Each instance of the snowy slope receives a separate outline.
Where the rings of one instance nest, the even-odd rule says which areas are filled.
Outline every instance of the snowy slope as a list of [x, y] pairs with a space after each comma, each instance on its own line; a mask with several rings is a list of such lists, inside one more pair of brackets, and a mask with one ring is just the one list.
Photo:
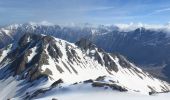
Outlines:
[[113, 99], [118, 100], [169, 100], [170, 96], [170, 93], [160, 94], [152, 96], [138, 94], [130, 93], [119, 92], [110, 90], [105, 90], [97, 89], [97, 92], [96, 89], [89, 91], [71, 91], [67, 93], [63, 93], [61, 90], [61, 93], [57, 93], [57, 94], [52, 93], [52, 95], [47, 95], [49, 96], [41, 97], [34, 100], [50, 100], [55, 98], [59, 100], [79, 100], [80, 97], [81, 99], [82, 100], [105, 100], [103, 99], [108, 100], [115, 100]]
[[[61, 86], [65, 88], [69, 87], [71, 84], [80, 83], [74, 87], [81, 85], [81, 82], [91, 79], [94, 81], [87, 83], [83, 83], [83, 86], [90, 85], [95, 86], [99, 84], [103, 87], [105, 85], [118, 90], [124, 90], [142, 93], [143, 94], [147, 94], [150, 92], [154, 93], [155, 92], [164, 92], [169, 91], [170, 87], [168, 83], [155, 78], [147, 73], [138, 68], [121, 55], [117, 54], [113, 54], [107, 53], [103, 50], [98, 48], [93, 44], [85, 39], [82, 39], [74, 44], [60, 39], [49, 36], [43, 35], [29, 34], [25, 34], [19, 41], [9, 46], [5, 49], [1, 49], [0, 60], [1, 58], [0, 67], [1, 67], [0, 72], [0, 76], [1, 82], [0, 88], [3, 88], [3, 90], [0, 94], [6, 96], [1, 99], [14, 98], [19, 99], [28, 97], [32, 99], [32, 95], [35, 95], [45, 91], [51, 91], [54, 87], [54, 89], [59, 87], [51, 85], [59, 80], [63, 80]], [[12, 91], [4, 87], [9, 87], [13, 87]], [[103, 77], [101, 79], [98, 77]], [[8, 91], [6, 95], [4, 94]]]
[[[53, 25], [47, 22], [38, 23], [34, 23], [32, 22], [30, 23], [21, 24], [17, 24], [1, 27], [0, 30], [0, 48], [4, 48], [3, 47], [20, 39], [25, 33], [29, 33], [42, 34], [49, 35], [66, 40], [70, 42], [75, 42], [79, 40], [79, 39], [83, 37], [89, 39], [99, 47], [103, 49], [108, 52], [118, 52], [123, 55], [127, 57], [131, 61], [140, 66], [149, 67], [153, 67], [157, 66], [160, 67], [159, 74], [155, 75], [155, 76], [165, 80], [170, 81], [170, 75], [169, 73], [170, 69], [169, 64], [170, 66], [170, 50], [169, 52], [170, 46], [170, 39], [169, 35], [170, 29], [170, 25], [169, 23], [164, 25], [153, 24], [145, 24], [141, 23], [135, 24], [136, 23], [124, 24], [106, 25], [102, 25], [94, 26], [89, 24], [79, 25], [67, 26]], [[157, 73], [158, 72], [153, 69], [152, 71], [153, 73]], [[160, 66], [164, 66], [166, 67], [162, 67]], [[102, 44], [105, 43], [105, 45]]]

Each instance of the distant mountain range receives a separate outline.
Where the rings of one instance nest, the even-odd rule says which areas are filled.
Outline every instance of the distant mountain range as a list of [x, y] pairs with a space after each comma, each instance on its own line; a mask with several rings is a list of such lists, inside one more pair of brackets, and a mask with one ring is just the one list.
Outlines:
[[153, 76], [142, 70], [132, 63], [127, 60], [126, 58], [119, 54], [112, 53], [108, 53], [98, 47], [86, 39], [81, 39], [74, 44], [61, 39], [46, 35], [26, 33], [18, 40], [5, 47], [0, 50], [0, 87], [1, 89], [0, 94], [0, 98], [4, 100], [8, 99], [27, 100], [38, 98], [44, 96], [48, 96], [48, 93], [60, 91], [69, 91], [69, 89], [79, 88], [80, 91], [83, 88], [91, 89], [89, 88], [110, 89], [124, 92], [128, 91], [133, 92], [137, 92], [145, 94], [151, 94], [159, 92], [166, 92], [170, 91], [170, 87], [168, 83], [153, 77]]
[[93, 26], [88, 24], [79, 26], [70, 26], [48, 25], [42, 25], [34, 23], [27, 23], [25, 24], [19, 24], [11, 25], [4, 27], [0, 28], [0, 46], [1, 48], [9, 44], [18, 40], [22, 36], [26, 33], [42, 34], [49, 35], [66, 40], [73, 43], [81, 39], [81, 38], [85, 38], [91, 41], [99, 47], [103, 49], [108, 52], [113, 53], [113, 52], [122, 54], [122, 55], [126, 56], [129, 60], [133, 62], [142, 68], [156, 76], [169, 81], [170, 79], [170, 73], [169, 75], [170, 67], [170, 39], [169, 34], [170, 36], [170, 29], [169, 24], [165, 25], [158, 25], [136, 24], [138, 25], [132, 24], [122, 24], [106, 26], [102, 25], [97, 26]]

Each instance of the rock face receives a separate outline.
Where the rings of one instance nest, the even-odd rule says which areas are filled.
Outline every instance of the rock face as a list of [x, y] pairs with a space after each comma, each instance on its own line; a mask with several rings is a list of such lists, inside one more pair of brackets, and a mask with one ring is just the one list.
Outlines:
[[[42, 35], [34, 34], [25, 34], [19, 41], [12, 44], [0, 50], [1, 51], [0, 62], [0, 79], [4, 82], [0, 83], [5, 85], [4, 80], [8, 80], [14, 78], [12, 82], [16, 81], [21, 83], [14, 87], [18, 88], [13, 94], [17, 93], [14, 97], [19, 95], [19, 96], [27, 98], [37, 97], [39, 94], [43, 94], [50, 91], [54, 88], [60, 88], [59, 84], [63, 84], [65, 83], [70, 84], [82, 82], [86, 80], [90, 80], [83, 83], [90, 83], [92, 87], [103, 87], [121, 91], [127, 91], [131, 90], [134, 91], [138, 91], [142, 93], [148, 93], [153, 91], [158, 92], [162, 92], [169, 91], [170, 88], [168, 83], [155, 78], [149, 74], [136, 67], [135, 65], [131, 63], [123, 56], [118, 54], [108, 53], [101, 49], [97, 48], [98, 47], [86, 39], [82, 39], [74, 44], [51, 36]], [[134, 86], [131, 84], [137, 84]], [[22, 89], [27, 88], [29, 89]], [[1, 88], [5, 87], [0, 87]]]
[[[100, 49], [97, 48], [96, 45], [92, 44], [93, 43], [88, 40], [83, 38], [81, 39], [77, 42], [75, 44], [79, 47], [86, 52], [89, 52], [86, 50], [93, 51], [88, 53], [88, 56], [92, 57], [90, 58], [94, 57], [94, 59], [98, 61], [99, 64], [104, 65], [109, 69], [107, 70], [112, 70], [116, 72], [118, 71], [117, 65], [115, 63], [112, 59], [112, 58], [109, 54], [105, 53], [104, 50]], [[103, 58], [101, 58], [98, 52], [96, 51], [104, 52], [103, 55]], [[103, 62], [102, 60], [103, 59]]]
[[[115, 82], [111, 83], [113, 82], [107, 83], [102, 82], [102, 80], [99, 81], [94, 82], [93, 81], [91, 85], [94, 87], [103, 87], [107, 89], [108, 88], [112, 88], [110, 89], [117, 90], [123, 92], [129, 91], [124, 87], [120, 86], [116, 84], [113, 83]], [[104, 81], [104, 80], [103, 79], [103, 81]]]

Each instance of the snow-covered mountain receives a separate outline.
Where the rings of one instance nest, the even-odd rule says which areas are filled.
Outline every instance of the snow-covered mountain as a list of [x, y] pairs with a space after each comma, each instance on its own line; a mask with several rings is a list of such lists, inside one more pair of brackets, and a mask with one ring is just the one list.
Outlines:
[[[125, 24], [107, 25], [109, 26], [101, 25], [97, 26], [89, 25], [89, 24], [78, 26], [80, 25], [68, 26], [63, 26], [48, 24], [27, 23], [23, 24], [17, 24], [4, 27], [0, 28], [0, 48], [4, 47], [6, 45], [18, 40], [26, 33], [42, 34], [49, 35], [66, 40], [73, 43], [77, 41], [82, 38], [85, 38], [91, 41], [99, 47], [103, 49], [108, 52], [117, 52], [125, 56], [131, 61], [140, 66], [142, 66], [146, 67], [145, 70], [149, 70], [152, 74], [169, 81], [170, 79], [170, 73], [169, 75], [170, 67], [170, 50], [169, 52], [170, 46], [170, 38], [169, 34], [170, 30], [169, 24], [163, 25], [158, 25], [140, 24], [142, 23], [136, 24], [131, 23], [129, 24]], [[102, 44], [105, 43], [105, 45]]]
[[143, 71], [132, 63], [131, 63], [123, 56], [118, 54], [108, 53], [101, 49], [92, 43], [85, 39], [82, 39], [74, 44], [60, 39], [49, 36], [37, 34], [24, 34], [19, 40], [5, 47], [0, 50], [0, 84], [1, 92], [0, 90], [1, 99], [13, 98], [14, 99], [29, 99], [42, 97], [48, 95], [48, 93], [59, 93], [56, 91], [68, 91], [71, 89], [86, 89], [88, 90], [92, 88], [108, 89], [122, 91], [137, 92], [145, 94], [151, 94], [157, 92], [166, 92], [170, 90], [170, 85], [165, 82], [155, 78], [151, 75]]
[[4, 27], [0, 28], [0, 48], [4, 47], [5, 45], [14, 42], [12, 41], [16, 41], [26, 33], [43, 34], [50, 35], [67, 40], [67, 41], [74, 42], [82, 37], [85, 37], [91, 35], [91, 27], [84, 27], [70, 26], [66, 26], [52, 25], [48, 25], [33, 23], [26, 23], [24, 24], [17, 24], [11, 25]]
[[[159, 77], [169, 80], [170, 78], [169, 70], [170, 60], [170, 50], [169, 52], [170, 46], [170, 40], [169, 33], [162, 31], [149, 30], [144, 28], [139, 28], [132, 31], [127, 32], [117, 31], [113, 31], [103, 35], [97, 35], [93, 37], [93, 42], [98, 46], [109, 52], [118, 52], [123, 55], [129, 58], [129, 60], [140, 66], [144, 66], [147, 68], [152, 68], [151, 72]], [[160, 70], [155, 70], [155, 69], [159, 69]], [[105, 45], [102, 44], [105, 43]]]

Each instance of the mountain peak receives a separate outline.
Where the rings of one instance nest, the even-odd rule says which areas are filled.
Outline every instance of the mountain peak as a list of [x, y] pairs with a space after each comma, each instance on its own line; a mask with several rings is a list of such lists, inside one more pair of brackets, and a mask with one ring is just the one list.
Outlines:
[[[160, 92], [169, 91], [169, 84], [160, 80], [155, 78], [149, 74], [136, 67], [135, 65], [131, 63], [124, 57], [120, 55], [113, 54], [107, 53], [105, 51], [98, 48], [92, 43], [85, 39], [82, 39], [74, 44], [51, 36], [34, 34], [24, 34], [20, 39], [17, 46], [14, 48], [10, 46], [1, 50], [0, 55], [0, 63], [1, 67], [0, 72], [0, 79], [9, 79], [12, 77], [15, 81], [19, 82], [24, 81], [24, 85], [18, 85], [19, 90], [20, 88], [27, 87], [31, 88], [19, 94], [24, 95], [31, 91], [35, 94], [37, 94], [35, 89], [39, 88], [38, 92], [42, 91], [49, 91], [53, 88], [56, 88], [59, 81], [57, 80], [62, 80], [62, 84], [66, 84], [64, 83], [71, 84], [76, 83], [78, 84], [82, 82], [91, 84], [94, 87], [102, 85], [103, 86], [109, 86], [115, 89], [119, 89], [123, 91], [133, 91], [133, 92], [137, 91], [148, 94], [150, 92], [155, 92], [153, 91]], [[37, 87], [41, 84], [40, 79], [44, 80], [43, 86]], [[32, 88], [32, 85], [34, 85], [37, 88]], [[43, 89], [44, 86], [49, 88]], [[105, 76], [104, 79], [100, 77]], [[87, 80], [93, 80], [91, 81], [85, 81]], [[136, 84], [135, 86], [131, 84]], [[36, 82], [37, 86], [35, 84]], [[16, 44], [11, 44], [12, 45]]]
[[76, 45], [85, 50], [90, 49], [94, 49], [96, 47], [90, 40], [83, 38], [82, 38], [74, 44], [76, 44]]

